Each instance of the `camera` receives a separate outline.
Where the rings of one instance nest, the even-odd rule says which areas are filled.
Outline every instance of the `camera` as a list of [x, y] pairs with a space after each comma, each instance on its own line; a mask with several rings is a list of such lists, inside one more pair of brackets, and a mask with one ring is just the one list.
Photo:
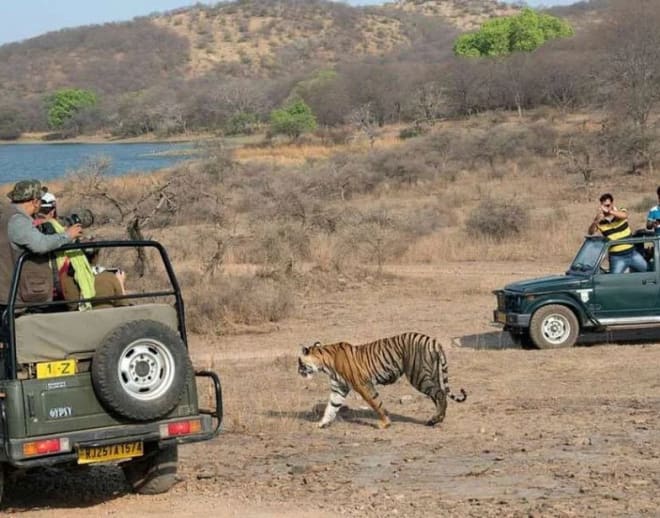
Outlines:
[[67, 226], [71, 226], [76, 224], [80, 224], [83, 228], [87, 228], [91, 226], [94, 222], [94, 216], [92, 212], [88, 209], [75, 209], [71, 211], [67, 214], [61, 217], [62, 222]]

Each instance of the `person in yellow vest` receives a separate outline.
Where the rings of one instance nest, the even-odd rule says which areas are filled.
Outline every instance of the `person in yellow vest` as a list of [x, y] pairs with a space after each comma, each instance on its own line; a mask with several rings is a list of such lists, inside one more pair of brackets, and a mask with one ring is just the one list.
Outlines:
[[[588, 229], [588, 234], [591, 235], [598, 231], [608, 240], [613, 241], [632, 236], [632, 233], [628, 221], [628, 214], [626, 209], [619, 209], [614, 205], [613, 196], [609, 193], [605, 193], [599, 198], [600, 204], [596, 215]], [[628, 268], [635, 272], [647, 272], [647, 262], [631, 243], [609, 246], [610, 273], [622, 273]]]
[[[56, 264], [52, 268], [57, 271], [56, 298], [68, 301], [76, 301], [82, 299], [92, 299], [96, 297], [111, 297], [125, 294], [124, 284], [125, 274], [121, 271], [114, 273], [109, 271], [97, 272], [92, 266], [87, 255], [84, 250], [71, 250], [57, 253]], [[42, 197], [40, 210], [35, 220], [35, 224], [43, 233], [50, 234], [63, 232], [64, 226], [57, 220], [57, 199], [51, 192], [45, 192]], [[126, 304], [125, 300], [109, 301], [96, 301], [78, 302], [77, 309], [82, 311], [94, 308], [117, 306]]]

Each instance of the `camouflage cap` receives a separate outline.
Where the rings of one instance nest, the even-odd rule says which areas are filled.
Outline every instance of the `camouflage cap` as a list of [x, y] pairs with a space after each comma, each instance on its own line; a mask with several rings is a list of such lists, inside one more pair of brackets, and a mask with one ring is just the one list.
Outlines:
[[32, 179], [30, 180], [23, 180], [16, 183], [11, 191], [7, 195], [12, 202], [17, 203], [28, 201], [41, 198], [42, 194], [41, 185], [40, 181]]

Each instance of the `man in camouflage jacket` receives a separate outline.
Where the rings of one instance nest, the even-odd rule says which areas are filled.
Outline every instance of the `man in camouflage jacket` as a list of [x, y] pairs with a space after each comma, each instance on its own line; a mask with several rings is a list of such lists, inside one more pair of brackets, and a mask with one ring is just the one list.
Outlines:
[[[14, 266], [21, 253], [29, 251], [39, 254], [45, 254], [76, 239], [82, 232], [81, 224], [69, 226], [64, 234], [45, 235], [33, 226], [33, 216], [37, 213], [41, 201], [42, 191], [40, 182], [36, 180], [26, 180], [17, 182], [8, 196], [12, 205], [2, 207], [0, 218], [0, 313], [4, 313], [4, 308], [8, 303]], [[52, 298], [52, 277], [48, 256], [31, 258], [24, 263], [19, 284], [18, 303], [33, 302], [46, 302]], [[0, 325], [4, 323], [4, 316]]]

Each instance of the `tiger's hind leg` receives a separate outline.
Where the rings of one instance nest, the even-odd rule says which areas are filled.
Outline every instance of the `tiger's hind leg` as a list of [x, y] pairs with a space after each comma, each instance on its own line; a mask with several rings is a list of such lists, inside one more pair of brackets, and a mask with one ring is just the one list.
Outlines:
[[438, 388], [438, 389], [431, 393], [427, 394], [433, 401], [436, 407], [436, 413], [425, 423], [429, 426], [433, 426], [443, 421], [445, 417], [446, 413], [447, 405], [447, 397], [446, 393], [442, 390]]
[[330, 425], [334, 420], [346, 397], [350, 391], [350, 389], [347, 385], [331, 379], [331, 393], [329, 401], [325, 409], [324, 414], [321, 420], [318, 424], [319, 428], [324, 428]]
[[443, 383], [443, 374], [445, 370], [442, 350], [438, 344], [438, 349], [434, 348], [427, 350], [420, 354], [418, 361], [419, 367], [413, 371], [406, 373], [408, 379], [413, 387], [430, 398], [436, 406], [436, 413], [425, 423], [429, 426], [433, 426], [443, 421], [446, 415], [448, 394], [445, 388], [446, 383]]
[[378, 426], [382, 429], [388, 428], [391, 424], [391, 421], [384, 408], [383, 403], [379, 395], [371, 381], [363, 384], [353, 387], [372, 408], [378, 415], [380, 419]]
[[425, 423], [429, 426], [433, 426], [443, 421], [446, 415], [447, 403], [447, 394], [439, 385], [437, 381], [437, 375], [431, 372], [414, 379], [408, 378], [411, 383], [417, 390], [430, 398], [436, 406], [436, 413]]

